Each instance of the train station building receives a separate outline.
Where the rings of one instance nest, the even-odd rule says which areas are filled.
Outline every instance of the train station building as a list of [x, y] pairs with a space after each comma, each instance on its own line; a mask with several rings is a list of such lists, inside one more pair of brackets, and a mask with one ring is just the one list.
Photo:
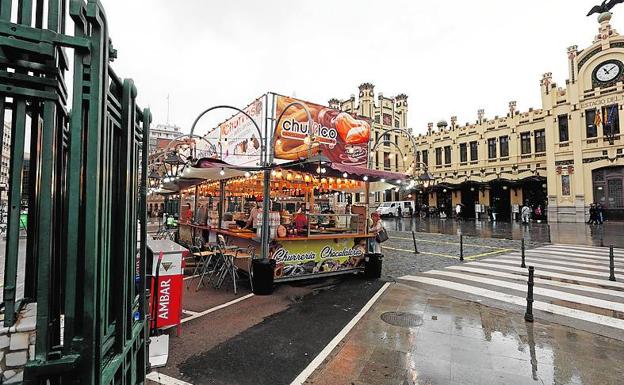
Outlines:
[[[555, 84], [552, 73], [544, 73], [540, 82], [542, 105], [524, 112], [518, 111], [514, 101], [508, 102], [509, 110], [503, 115], [488, 119], [482, 109], [475, 124], [459, 125], [456, 117], [427, 126], [427, 133], [416, 136], [417, 161], [427, 164], [428, 170], [435, 178], [435, 186], [415, 192], [402, 192], [401, 199], [415, 199], [418, 206], [424, 204], [449, 211], [458, 203], [463, 203], [467, 217], [478, 217], [493, 209], [501, 220], [515, 219], [523, 204], [542, 208], [542, 219], [552, 222], [585, 222], [588, 218], [589, 205], [601, 203], [608, 219], [624, 219], [624, 146], [620, 131], [620, 112], [624, 103], [624, 38], [610, 25], [612, 14], [600, 15], [599, 29], [590, 46], [583, 49], [573, 46], [567, 48], [568, 79], [564, 85]], [[407, 126], [407, 95], [387, 98], [380, 94], [375, 102], [372, 84], [366, 83], [360, 86], [360, 97], [357, 104], [354, 96], [345, 101], [331, 100], [329, 105], [371, 118], [374, 122], [373, 144], [390, 128]], [[372, 155], [374, 168], [403, 172], [398, 147], [402, 150], [404, 159], [409, 156], [411, 146], [408, 139], [397, 134], [387, 138], [396, 142], [397, 146], [382, 145]], [[376, 201], [398, 200], [398, 193], [391, 191], [389, 196], [375, 196]]]

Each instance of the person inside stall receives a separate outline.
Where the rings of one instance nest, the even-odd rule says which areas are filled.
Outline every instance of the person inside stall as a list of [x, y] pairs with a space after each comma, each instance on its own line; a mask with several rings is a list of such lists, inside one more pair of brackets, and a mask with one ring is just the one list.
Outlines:
[[244, 229], [250, 229], [255, 231], [257, 226], [257, 217], [258, 213], [262, 213], [262, 208], [260, 203], [252, 203], [252, 206], [249, 217], [245, 226]]
[[326, 223], [325, 227], [329, 228], [333, 228], [336, 227], [336, 216], [334, 215], [330, 215], [332, 214], [336, 214], [335, 213], [330, 207], [328, 207], [325, 209], [320, 213], [325, 214], [330, 214], [321, 218], [323, 219], [323, 223]]
[[184, 212], [183, 218], [186, 223], [190, 223], [193, 217], [193, 213], [191, 204], [190, 203], [186, 203], [186, 208]]
[[308, 223], [308, 217], [306, 214], [307, 209], [306, 209], [302, 207], [295, 215], [293, 222], [294, 222], [295, 228], [298, 234], [302, 234], [307, 233]]

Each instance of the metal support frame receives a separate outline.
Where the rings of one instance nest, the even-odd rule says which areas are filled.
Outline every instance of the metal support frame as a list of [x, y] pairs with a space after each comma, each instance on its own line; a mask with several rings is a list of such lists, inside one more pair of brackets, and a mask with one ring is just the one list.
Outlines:
[[[416, 171], [416, 167], [419, 162], [417, 160], [417, 145], [416, 141], [411, 133], [405, 129], [401, 128], [393, 128], [382, 133], [382, 141], [377, 141], [370, 152], [371, 155], [377, 148], [380, 144], [388, 140], [383, 139], [384, 135], [393, 133], [397, 132], [402, 134], [408, 137], [412, 145], [414, 160], [414, 172]], [[396, 143], [389, 141], [390, 143], [394, 143], [396, 146]]]
[[[4, 326], [14, 326], [19, 302], [37, 302], [35, 357], [27, 362], [23, 383], [144, 384], [147, 361], [146, 330], [145, 266], [147, 153], [151, 113], [136, 106], [136, 89], [131, 80], [118, 78], [108, 63], [117, 57], [109, 38], [105, 13], [99, 0], [36, 1], [27, 0], [16, 2], [0, 0], [0, 115], [5, 121], [5, 111], [10, 110], [12, 135], [4, 295], [5, 307]], [[16, 288], [19, 247], [19, 220], [22, 197], [27, 197], [29, 222], [25, 252], [26, 268], [24, 299], [19, 298]], [[28, 117], [30, 121], [30, 163], [27, 189], [21, 190]], [[73, 83], [71, 114], [65, 77], [69, 69], [65, 48], [73, 48]], [[75, 28], [74, 36], [65, 35], [67, 7]], [[11, 22], [11, 14], [16, 12], [17, 23]]]
[[[370, 168], [372, 167], [372, 163], [373, 159], [371, 155], [374, 153], [381, 144], [391, 144], [396, 148], [400, 155], [403, 163], [404, 168], [406, 165], [405, 155], [397, 144], [391, 141], [387, 140], [383, 140], [376, 143], [369, 155], [368, 166]], [[397, 169], [398, 167], [398, 160], [397, 162]], [[407, 167], [406, 170], [408, 169]]]

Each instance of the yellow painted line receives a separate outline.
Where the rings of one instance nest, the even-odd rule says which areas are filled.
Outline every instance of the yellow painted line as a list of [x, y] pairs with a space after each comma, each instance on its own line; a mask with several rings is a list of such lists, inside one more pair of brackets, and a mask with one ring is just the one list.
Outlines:
[[[515, 251], [512, 249], [498, 249], [500, 250], [490, 252], [473, 255], [467, 256], [464, 257], [464, 260], [475, 260], [479, 258], [491, 255], [501, 254], [506, 252]], [[430, 255], [448, 258], [455, 259], [459, 259], [459, 256], [455, 256], [443, 254], [427, 252], [420, 251], [419, 253], [422, 254]], [[401, 251], [410, 253], [414, 253], [414, 250], [412, 250], [383, 246], [381, 248], [396, 251]]]
[[[436, 243], [443, 244], [458, 245], [461, 243], [457, 242], [435, 241], [431, 240], [419, 239], [417, 237], [416, 241], [428, 243]], [[499, 247], [487, 246], [486, 245], [474, 244], [465, 243], [462, 245], [467, 246], [472, 246], [490, 249], [500, 249]], [[397, 237], [391, 237], [388, 239], [397, 239], [413, 241], [413, 239], [411, 238]]]
[[[459, 257], [455, 256], [448, 255], [435, 253], [425, 252], [420, 251], [419, 254], [425, 254], [430, 255], [437, 256], [454, 259], [459, 259]], [[402, 251], [412, 253], [414, 253], [414, 250], [410, 250], [390, 247], [382, 246], [383, 249], [385, 249], [397, 251]]]
[[472, 255], [464, 258], [468, 260], [473, 260], [478, 258], [492, 255], [501, 254], [503, 253], [515, 251], [514, 249], [498, 249], [500, 250], [474, 255]]

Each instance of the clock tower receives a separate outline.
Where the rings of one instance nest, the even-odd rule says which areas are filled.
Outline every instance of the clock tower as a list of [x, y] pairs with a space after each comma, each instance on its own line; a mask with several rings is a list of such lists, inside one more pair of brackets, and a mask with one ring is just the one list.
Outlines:
[[549, 116], [545, 119], [547, 149], [548, 219], [552, 222], [586, 222], [590, 204], [600, 204], [608, 211], [611, 218], [624, 216], [624, 165], [623, 142], [620, 136], [620, 116], [624, 101], [624, 40], [610, 24], [613, 14], [609, 11], [600, 13], [598, 17], [599, 29], [590, 46], [582, 50], [575, 46], [568, 47], [569, 76], [564, 86], [557, 86], [549, 72], [543, 76], [541, 87], [543, 108]]

